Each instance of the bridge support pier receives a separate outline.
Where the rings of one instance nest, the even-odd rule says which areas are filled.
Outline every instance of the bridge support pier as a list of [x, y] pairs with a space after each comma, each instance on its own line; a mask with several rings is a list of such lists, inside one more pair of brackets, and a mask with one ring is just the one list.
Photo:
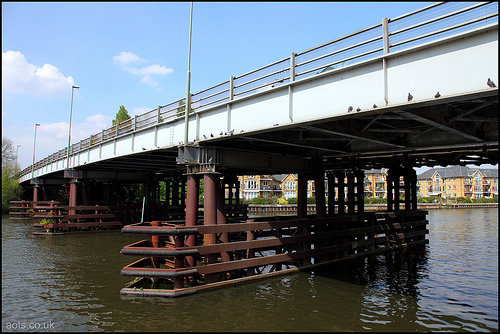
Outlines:
[[387, 211], [399, 211], [401, 205], [402, 189], [404, 193], [404, 199], [405, 211], [412, 211], [417, 210], [417, 178], [416, 171], [409, 165], [404, 165], [403, 167], [399, 166], [394, 166], [389, 168], [387, 178]]

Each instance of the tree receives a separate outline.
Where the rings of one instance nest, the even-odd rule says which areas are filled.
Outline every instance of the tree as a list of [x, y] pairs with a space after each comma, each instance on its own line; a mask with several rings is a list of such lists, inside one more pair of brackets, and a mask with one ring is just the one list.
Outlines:
[[177, 109], [177, 116], [181, 116], [181, 114], [183, 114], [185, 110], [185, 102], [181, 100], [180, 102], [179, 100], [179, 107]]
[[15, 153], [13, 141], [7, 138], [8, 137], [3, 137], [2, 140], [2, 169], [8, 165], [13, 163], [16, 159], [16, 153]]
[[131, 117], [128, 113], [128, 112], [122, 104], [119, 108], [119, 110], [116, 115], [116, 118], [112, 121], [112, 125], [116, 125], [117, 120], [120, 123], [131, 118]]
[[18, 181], [18, 177], [20, 169], [16, 162], [16, 154], [14, 151], [13, 141], [3, 136], [2, 141], [2, 212], [8, 212], [9, 208], [9, 203], [11, 200], [18, 199], [22, 192], [22, 189]]

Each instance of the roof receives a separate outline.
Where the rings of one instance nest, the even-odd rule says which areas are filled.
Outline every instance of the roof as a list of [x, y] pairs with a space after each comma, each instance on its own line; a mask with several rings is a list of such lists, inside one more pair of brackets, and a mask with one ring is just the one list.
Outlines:
[[471, 177], [475, 173], [479, 171], [483, 176], [488, 177], [498, 177], [498, 169], [490, 169], [472, 168], [465, 166], [448, 166], [450, 167], [438, 168], [432, 168], [422, 173], [417, 176], [418, 179], [429, 179], [433, 178], [437, 174], [442, 178], [465, 177]]

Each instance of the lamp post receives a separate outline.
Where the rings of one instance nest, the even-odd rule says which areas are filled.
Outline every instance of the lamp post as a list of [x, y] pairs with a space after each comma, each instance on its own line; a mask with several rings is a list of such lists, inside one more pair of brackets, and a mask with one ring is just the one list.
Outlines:
[[75, 87], [77, 89], [80, 87], [78, 86], [73, 85], [72, 87], [71, 106], [70, 113], [69, 128], [68, 141], [67, 160], [67, 168], [69, 168], [69, 167], [70, 156], [69, 158], [70, 151], [71, 131], [72, 116], [73, 100], [73, 95]]
[[193, 3], [191, 1], [190, 20], [189, 38], [188, 59], [187, 79], [186, 96], [185, 121], [185, 128], [184, 145], [187, 145], [188, 141], [188, 124], [190, 108], [191, 101], [190, 90], [190, 78], [191, 74], [190, 72], [191, 50], [191, 45], [192, 25]]
[[20, 146], [21, 148], [21, 145], [17, 145], [16, 152], [16, 167], [18, 164], [18, 150]]
[[40, 126], [41, 125], [37, 123], [35, 124], [34, 137], [33, 153], [33, 157], [32, 172], [32, 178], [34, 178], [34, 171], [35, 159], [35, 155], [36, 139], [36, 131], [38, 126]]

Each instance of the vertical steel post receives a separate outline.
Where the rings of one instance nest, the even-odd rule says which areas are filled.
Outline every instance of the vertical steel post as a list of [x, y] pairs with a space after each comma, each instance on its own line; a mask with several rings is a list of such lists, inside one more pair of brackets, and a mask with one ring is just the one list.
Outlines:
[[36, 206], [38, 201], [38, 191], [39, 185], [35, 184], [33, 190], [33, 206]]
[[[197, 222], [198, 210], [199, 183], [198, 177], [195, 174], [187, 175], [187, 183], [186, 206], [186, 226], [195, 226]], [[195, 247], [195, 235], [188, 235], [185, 242], [187, 247]], [[190, 266], [193, 267], [196, 265], [194, 256], [189, 256], [185, 258]]]
[[[160, 248], [160, 236], [154, 235], [150, 238], [152, 238], [152, 242], [153, 248]], [[153, 268], [160, 268], [160, 258], [158, 257], [152, 257], [151, 260]], [[151, 226], [155, 227], [159, 227], [160, 225], [160, 221], [152, 221], [151, 224]]]
[[[71, 207], [76, 207], [77, 205], [77, 201], [78, 185], [76, 180], [72, 180], [70, 183], [69, 203], [70, 208]], [[69, 215], [74, 215], [76, 214], [76, 210], [72, 209], [67, 211]], [[69, 222], [76, 222], [77, 220], [76, 218], [73, 218], [69, 219]]]
[[[217, 221], [217, 183], [219, 180], [219, 174], [204, 174], [204, 225], [215, 225]], [[204, 245], [210, 245], [216, 243], [216, 234], [204, 234]], [[206, 275], [205, 280], [206, 283], [211, 283], [216, 281], [217, 277], [214, 273], [209, 275]], [[207, 263], [216, 263], [216, 254], [209, 254], [207, 257]]]
[[[218, 187], [217, 192], [218, 193], [217, 200], [217, 224], [227, 224], [225, 205], [225, 201], [224, 182], [217, 182], [216, 185]], [[229, 241], [228, 233], [221, 233], [221, 235], [219, 238], [220, 242], [224, 243], [228, 243]], [[223, 262], [228, 262], [230, 259], [228, 252], [221, 252], [221, 258]]]

